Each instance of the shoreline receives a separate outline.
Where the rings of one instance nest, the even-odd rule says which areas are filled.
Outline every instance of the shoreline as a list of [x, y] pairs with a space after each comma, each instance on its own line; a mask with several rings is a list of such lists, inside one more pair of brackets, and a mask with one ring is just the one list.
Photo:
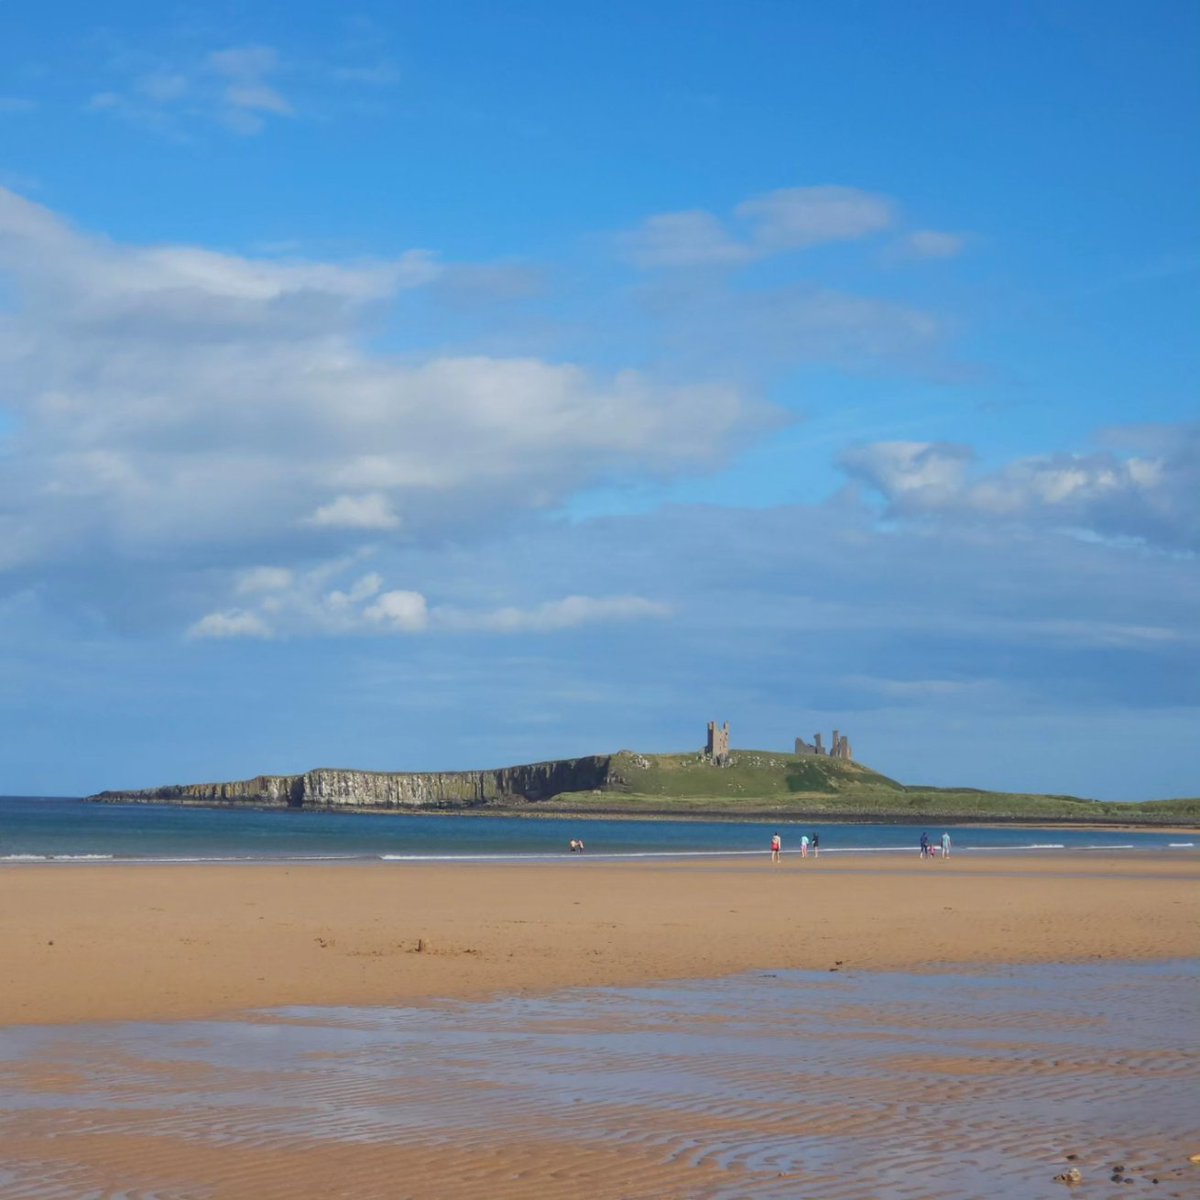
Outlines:
[[8, 983], [0, 993], [0, 1025], [192, 1018], [292, 1005], [390, 1005], [680, 979], [705, 979], [770, 969], [859, 970], [916, 969], [967, 964], [1194, 958], [1200, 945], [1200, 916], [1195, 901], [1200, 865], [1192, 856], [1039, 853], [1037, 857], [1000, 852], [927, 862], [874, 855], [801, 859], [793, 851], [778, 868], [766, 856], [642, 861], [590, 859], [508, 862], [94, 863], [100, 871], [62, 871], [60, 863], [27, 863], [0, 873], [0, 933], [6, 947]]
[[264, 804], [245, 801], [201, 801], [123, 797], [103, 798], [99, 795], [80, 797], [45, 797], [109, 806], [151, 806], [186, 809], [395, 817], [567, 819], [733, 823], [777, 822], [787, 824], [906, 826], [924, 824], [945, 824], [963, 828], [1015, 828], [1180, 833], [1200, 835], [1200, 824], [1191, 826], [1153, 820], [1132, 821], [1125, 817], [1106, 820], [1099, 818], [1049, 817], [1043, 818], [961, 815], [943, 812], [851, 813], [778, 809], [683, 811], [677, 809], [567, 808], [486, 805], [454, 807], [385, 807], [381, 806]]

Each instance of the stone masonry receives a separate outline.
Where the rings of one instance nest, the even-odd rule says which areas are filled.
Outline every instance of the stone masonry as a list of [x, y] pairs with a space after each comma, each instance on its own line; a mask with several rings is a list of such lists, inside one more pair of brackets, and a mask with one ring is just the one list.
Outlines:
[[729, 761], [729, 724], [727, 721], [719, 728], [714, 721], [710, 721], [707, 726], [707, 739], [705, 753], [710, 760], [719, 765], [723, 765]]
[[826, 754], [831, 757], [847, 760], [853, 760], [853, 752], [847, 737], [834, 730], [832, 736], [832, 743], [827, 753], [822, 743], [822, 736], [820, 732], [815, 733], [813, 743], [809, 744], [802, 738], [796, 737], [794, 753], [798, 756], [813, 755], [821, 756]]

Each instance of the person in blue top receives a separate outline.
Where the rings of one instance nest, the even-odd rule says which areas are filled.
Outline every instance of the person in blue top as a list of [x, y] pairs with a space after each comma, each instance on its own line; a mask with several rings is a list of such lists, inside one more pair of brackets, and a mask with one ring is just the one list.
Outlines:
[[929, 857], [929, 840], [926, 832], [922, 832], [919, 843], [920, 847], [920, 857], [923, 859]]

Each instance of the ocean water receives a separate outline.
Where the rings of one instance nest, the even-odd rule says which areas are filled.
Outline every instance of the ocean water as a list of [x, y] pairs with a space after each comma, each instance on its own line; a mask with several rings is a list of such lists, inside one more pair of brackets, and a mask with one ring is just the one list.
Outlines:
[[944, 830], [951, 834], [954, 853], [974, 855], [1000, 851], [1043, 852], [1154, 851], [1175, 854], [1196, 853], [1200, 838], [1157, 831], [1046, 829], [741, 821], [587, 819], [567, 817], [521, 817], [468, 814], [358, 814], [302, 811], [94, 804], [70, 798], [0, 797], [0, 865], [40, 861], [79, 862], [105, 860], [184, 861], [273, 861], [382, 859], [391, 861], [551, 859], [566, 855], [570, 839], [583, 839], [588, 857], [652, 857], [765, 854], [772, 831], [782, 833], [785, 855], [798, 852], [801, 833], [819, 833], [822, 854], [914, 854], [922, 831], [936, 842]]

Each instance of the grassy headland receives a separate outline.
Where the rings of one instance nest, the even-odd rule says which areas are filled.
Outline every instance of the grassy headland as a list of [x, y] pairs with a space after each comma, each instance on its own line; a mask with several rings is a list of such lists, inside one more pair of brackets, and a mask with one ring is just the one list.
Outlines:
[[856, 762], [821, 756], [797, 756], [773, 751], [733, 750], [728, 764], [717, 766], [698, 753], [649, 755], [624, 750], [613, 756], [607, 785], [602, 789], [562, 794], [536, 803], [536, 809], [580, 813], [711, 816], [767, 815], [834, 820], [916, 821], [930, 819], [976, 822], [1060, 822], [1118, 824], [1200, 825], [1200, 798], [1131, 803], [1105, 802], [1063, 795], [990, 792], [979, 789], [905, 785]]
[[978, 789], [904, 785], [857, 762], [833, 757], [735, 749], [726, 761], [717, 763], [697, 751], [680, 754], [643, 754], [627, 750], [612, 754], [512, 766], [489, 771], [422, 773], [321, 768], [293, 776], [262, 776], [235, 782], [172, 785], [135, 791], [106, 791], [90, 798], [97, 801], [294, 808], [374, 812], [453, 811], [617, 815], [737, 817], [878, 821], [1077, 823], [1200, 826], [1200, 798], [1139, 803], [1102, 802], [1072, 796], [986, 792]]

